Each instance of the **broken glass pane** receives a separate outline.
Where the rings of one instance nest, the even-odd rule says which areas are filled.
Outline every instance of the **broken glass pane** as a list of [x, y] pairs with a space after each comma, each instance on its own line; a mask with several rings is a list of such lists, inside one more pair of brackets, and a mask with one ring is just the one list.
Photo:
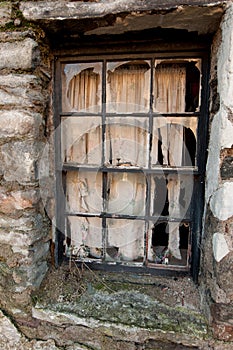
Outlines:
[[170, 218], [179, 219], [189, 218], [190, 214], [190, 207], [192, 199], [193, 191], [193, 178], [192, 174], [188, 175], [180, 175], [173, 174], [169, 175], [151, 175], [151, 210], [150, 214], [153, 216], [170, 216]]
[[68, 216], [66, 223], [66, 241], [65, 252], [67, 257], [72, 256], [78, 259], [92, 258], [93, 259], [101, 259], [103, 254], [102, 243], [102, 228], [101, 219], [97, 218], [78, 217]]
[[148, 165], [149, 151], [149, 143], [148, 122], [148, 118], [115, 117], [113, 118], [107, 118], [106, 135], [106, 165], [133, 167], [145, 167]]
[[[166, 239], [167, 244], [160, 244], [165, 252], [166, 249], [166, 254], [169, 253], [175, 259], [181, 260], [182, 256], [180, 248], [180, 224], [183, 219], [189, 217], [190, 213], [190, 207], [193, 191], [192, 175], [179, 175], [171, 174], [166, 176], [153, 176], [152, 179], [151, 202], [152, 206], [152, 215], [161, 216], [165, 216], [169, 215], [170, 219], [174, 219], [174, 221], [170, 221], [167, 223], [160, 223], [155, 226], [157, 230], [156, 232], [157, 238], [160, 237], [162, 231], [161, 241], [164, 243]], [[155, 230], [152, 230], [154, 235]]]
[[102, 80], [102, 63], [98, 62], [92, 63], [71, 63], [62, 65], [62, 112], [78, 112], [97, 113], [101, 111]]
[[62, 118], [61, 128], [62, 142], [62, 152], [63, 162], [90, 165], [100, 165], [102, 158], [102, 135], [101, 118], [97, 117], [69, 117], [65, 118]]
[[200, 102], [200, 69], [201, 61], [198, 59], [188, 59], [184, 60], [155, 60], [154, 83], [154, 111], [162, 113], [194, 112], [199, 110]]
[[119, 220], [111, 219], [107, 219], [107, 241], [106, 256], [106, 260], [111, 261], [127, 261], [142, 262], [144, 254], [144, 237], [145, 225], [144, 221], [134, 220], [127, 220], [123, 219]]
[[148, 261], [157, 264], [179, 266], [187, 267], [189, 263], [190, 251], [190, 224], [183, 222], [164, 222], [156, 223], [150, 222], [149, 238], [148, 247]]
[[106, 109], [108, 113], [124, 113], [147, 112], [149, 111], [150, 91], [150, 61], [139, 61], [116, 62], [111, 62], [107, 63], [107, 76], [106, 99]]
[[108, 176], [107, 191], [108, 195], [107, 206], [107, 212], [124, 215], [129, 215], [140, 216], [145, 215], [145, 209], [146, 187], [146, 181], [145, 177], [143, 173], [129, 173], [126, 172], [122, 173], [109, 173]]
[[71, 213], [83, 212], [94, 213], [100, 213], [102, 210], [102, 177], [101, 173], [96, 172], [78, 171], [69, 171], [66, 175], [66, 210]]
[[174, 167], [189, 166], [196, 166], [196, 147], [197, 127], [197, 123], [198, 119], [195, 117], [156, 117], [153, 121], [153, 137], [151, 157], [151, 163], [152, 167], [159, 166], [157, 165]]
[[167, 180], [165, 176], [163, 175], [152, 175], [151, 178], [151, 210], [150, 212], [151, 216], [167, 216], [168, 214], [168, 208], [167, 187]]

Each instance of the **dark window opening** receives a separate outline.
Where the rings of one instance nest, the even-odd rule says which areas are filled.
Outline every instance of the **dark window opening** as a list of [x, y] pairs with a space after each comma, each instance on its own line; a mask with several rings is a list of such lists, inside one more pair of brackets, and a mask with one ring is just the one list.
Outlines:
[[[182, 150], [180, 150], [180, 155], [182, 159], [180, 165], [185, 166], [195, 166], [196, 162], [196, 138], [194, 133], [192, 129], [188, 128], [181, 124], [177, 123], [175, 127], [172, 123], [170, 127], [176, 128], [174, 138], [179, 137], [183, 144]], [[158, 159], [156, 165], [166, 165], [170, 166], [174, 165], [174, 155], [172, 151], [167, 151], [170, 146], [166, 140], [165, 147], [163, 143], [163, 139], [164, 135], [168, 136], [167, 125], [162, 128], [158, 128], [158, 139], [153, 141], [158, 145], [157, 149]], [[179, 133], [181, 129], [181, 135]], [[166, 149], [164, 150], [164, 146]]]
[[183, 155], [183, 165], [191, 163], [190, 164], [193, 166], [195, 166], [196, 156], [196, 139], [194, 134], [190, 128], [184, 128], [184, 141], [185, 147]]
[[187, 68], [186, 77], [186, 108], [185, 108], [187, 112], [194, 112], [198, 110], [199, 104], [200, 93], [199, 89], [200, 85], [200, 70], [196, 66], [194, 62], [188, 64]]
[[176, 257], [171, 255], [168, 247], [169, 245], [169, 230], [168, 223], [164, 222], [162, 223], [158, 223], [153, 226], [152, 231], [151, 248], [153, 252], [153, 259], [156, 264], [171, 265], [186, 266], [190, 257], [190, 246], [189, 242], [190, 238], [190, 231], [189, 224], [187, 223], [178, 224], [179, 228], [179, 247], [181, 258], [177, 259]]

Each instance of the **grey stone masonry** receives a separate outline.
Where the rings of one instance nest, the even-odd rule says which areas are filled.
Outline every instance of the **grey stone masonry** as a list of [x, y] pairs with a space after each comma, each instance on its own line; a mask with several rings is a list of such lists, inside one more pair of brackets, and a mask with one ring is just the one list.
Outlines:
[[43, 97], [40, 85], [40, 79], [34, 75], [27, 74], [21, 75], [23, 74], [10, 74], [8, 75], [0, 76], [0, 106], [12, 106], [20, 108], [27, 108], [29, 107], [35, 109], [36, 106], [44, 102], [44, 97]]
[[0, 27], [4, 27], [4, 26], [12, 21], [11, 16], [12, 10], [12, 6], [10, 2], [0, 2]]
[[220, 3], [220, 1], [182, 0], [184, 1], [170, 0], [163, 1], [153, 0], [148, 1], [136, 0], [121, 0], [83, 1], [66, 1], [40, 1], [36, 3], [32, 1], [21, 2], [20, 7], [23, 14], [26, 18], [31, 20], [46, 19], [54, 19], [61, 18], [59, 19], [72, 18], [89, 18], [102, 17], [110, 13], [111, 14], [126, 12], [143, 11], [149, 11], [154, 9], [158, 10], [173, 9], [183, 5], [185, 6], [189, 5], [193, 6], [206, 5], [212, 6]]
[[[203, 299], [207, 305], [209, 317], [214, 325], [214, 333], [217, 338], [233, 341], [233, 327], [232, 323], [233, 307], [233, 296], [232, 289], [233, 273], [232, 269], [233, 255], [233, 189], [232, 166], [233, 138], [233, 126], [232, 122], [233, 104], [232, 100], [233, 88], [233, 78], [232, 74], [233, 68], [233, 48], [232, 44], [233, 36], [233, 3], [231, 2], [228, 7], [224, 16], [219, 30], [214, 37], [212, 48], [211, 81], [217, 81], [217, 90], [219, 102], [218, 110], [214, 110], [211, 115], [210, 136], [208, 151], [208, 157], [206, 175], [206, 181], [205, 224], [203, 233], [201, 271], [200, 276], [201, 288], [201, 292], [205, 294], [208, 289], [207, 299]], [[216, 104], [213, 97], [212, 105]]]
[[[233, 161], [233, 0], [220, 1], [216, 0], [79, 0], [44, 0], [34, 1], [20, 0], [0, 1], [0, 349], [28, 350], [54, 350], [114, 349], [136, 350], [168, 349], [231, 350], [233, 346]], [[91, 61], [96, 59], [95, 53], [113, 54], [115, 60], [119, 52], [115, 48], [127, 46], [133, 32], [132, 41], [128, 49], [133, 58], [138, 59], [137, 52], [155, 52], [167, 56], [167, 48], [171, 50], [166, 58], [171, 60], [175, 51], [176, 60], [182, 58], [186, 49], [197, 58], [199, 50], [208, 53], [210, 60], [210, 73], [209, 84], [210, 98], [206, 95], [209, 110], [208, 129], [209, 133], [206, 170], [202, 173], [205, 187], [203, 231], [193, 233], [202, 236], [200, 247], [201, 256], [198, 285], [193, 287], [190, 299], [201, 300], [195, 318], [189, 303], [183, 298], [187, 292], [184, 286], [175, 299], [169, 283], [177, 287], [191, 280], [189, 276], [176, 278], [172, 277], [167, 284], [161, 284], [162, 277], [155, 283], [150, 281], [144, 285], [150, 296], [138, 300], [138, 292], [132, 293], [136, 286], [142, 289], [141, 276], [134, 274], [134, 284], [121, 284], [125, 277], [123, 273], [118, 275], [115, 282], [123, 288], [119, 304], [115, 289], [106, 293], [101, 282], [107, 279], [97, 279], [96, 290], [92, 286], [97, 274], [90, 270], [90, 283], [81, 279], [84, 268], [73, 261], [57, 270], [54, 266], [54, 228], [52, 224], [55, 204], [54, 189], [54, 110], [53, 99], [55, 95], [53, 77], [56, 72], [55, 63], [57, 56], [74, 60], [89, 56], [87, 50], [94, 44]], [[164, 307], [159, 315], [158, 291], [168, 302], [173, 301], [174, 306]], [[133, 321], [137, 315], [137, 323], [123, 322], [127, 311]], [[201, 330], [195, 337], [193, 323]], [[202, 140], [198, 139], [197, 148], [202, 149]], [[151, 44], [146, 34], [150, 32]], [[45, 294], [47, 303], [42, 301]], [[154, 49], [154, 41], [159, 45]], [[199, 118], [198, 110], [194, 117]], [[113, 309], [118, 306], [116, 314]]]
[[[24, 138], [26, 136], [32, 139], [36, 139], [39, 137], [42, 124], [42, 116], [37, 113], [29, 111], [24, 112], [19, 110], [2, 110], [0, 113], [0, 138], [3, 143], [11, 139], [19, 140]], [[12, 101], [15, 98], [11, 96]]]
[[39, 59], [39, 54], [38, 45], [32, 38], [27, 38], [21, 42], [15, 42], [11, 43], [7, 42], [1, 43], [0, 50], [0, 69], [6, 68], [16, 70], [22, 69], [27, 70], [35, 68], [38, 63]]
[[[0, 292], [1, 308], [12, 315], [16, 314], [20, 317], [26, 317], [25, 311], [30, 309], [31, 300], [30, 295], [31, 291], [40, 285], [48, 269], [49, 243], [51, 229], [41, 199], [38, 175], [39, 160], [46, 144], [45, 135], [45, 126], [48, 90], [48, 73], [45, 77], [44, 72], [50, 70], [41, 57], [41, 49], [37, 32], [32, 30], [20, 30], [16, 31], [12, 30], [1, 31], [0, 36]], [[0, 26], [12, 24], [16, 15], [12, 15], [12, 3], [0, 3]]]

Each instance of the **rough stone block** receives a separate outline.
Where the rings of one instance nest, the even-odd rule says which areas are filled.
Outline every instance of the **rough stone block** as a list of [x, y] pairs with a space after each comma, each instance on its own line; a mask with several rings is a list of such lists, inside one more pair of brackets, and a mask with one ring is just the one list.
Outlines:
[[233, 339], [233, 327], [232, 325], [228, 325], [223, 323], [215, 323], [213, 326], [213, 334], [215, 338], [221, 340], [229, 342], [231, 341], [232, 343]]
[[[45, 275], [48, 270], [48, 265], [46, 261], [38, 262], [38, 263], [34, 265], [31, 265], [27, 272], [28, 276], [27, 283], [32, 285], [35, 287], [39, 287]], [[47, 257], [46, 255], [45, 258]]]
[[38, 203], [39, 199], [39, 195], [37, 191], [36, 190], [20, 191], [16, 191], [8, 192], [2, 188], [0, 188], [0, 212], [1, 212], [5, 214], [15, 214], [19, 211], [26, 210], [24, 209], [32, 208]]
[[21, 138], [25, 136], [30, 137], [37, 138], [39, 134], [40, 128], [42, 124], [42, 116], [37, 113], [23, 112], [15, 110], [10, 111], [0, 111], [0, 140], [7, 141], [11, 138], [18, 139], [16, 138]]
[[0, 5], [0, 27], [4, 27], [4, 26], [12, 21], [11, 19], [11, 15], [12, 7], [10, 2], [1, 2]]
[[[16, 285], [15, 286], [15, 290], [16, 292], [20, 292], [24, 290], [28, 287], [31, 286], [35, 287], [39, 287], [48, 269], [48, 266], [46, 261], [42, 261], [35, 264], [33, 264], [26, 266], [22, 266], [18, 268], [15, 268], [13, 272], [13, 278]], [[46, 259], [47, 255], [45, 255]]]
[[224, 179], [228, 179], [233, 178], [233, 156], [229, 156], [224, 158], [221, 168], [221, 178]]
[[21, 336], [20, 335], [20, 334], [15, 327], [6, 316], [3, 315], [2, 311], [0, 311], [0, 324], [1, 328], [0, 337], [0, 343], [5, 349], [6, 344], [7, 344], [11, 345], [12, 349], [14, 346], [16, 349], [17, 344], [19, 344]]
[[0, 337], [0, 348], [6, 350], [54, 350], [58, 349], [55, 344], [54, 340], [40, 341], [34, 340], [30, 341], [26, 339], [24, 335], [20, 333], [10, 320], [11, 319], [7, 318], [0, 310], [0, 330], [1, 328]]
[[44, 105], [44, 97], [41, 91], [41, 82], [37, 77], [33, 75], [13, 74], [6, 75], [0, 76], [0, 105], [5, 106], [13, 105], [15, 109], [15, 107], [33, 107], [39, 105]]
[[213, 329], [214, 337], [220, 340], [229, 341], [233, 341], [233, 317], [232, 304], [221, 304], [223, 303], [218, 304], [216, 303], [211, 305], [211, 313], [213, 320]]
[[38, 44], [34, 40], [30, 38], [26, 38], [25, 40], [11, 43], [7, 42], [1, 43], [0, 50], [0, 69], [26, 69], [24, 70], [35, 68], [39, 60], [39, 53]]
[[10, 42], [21, 41], [25, 39], [30, 37], [31, 38], [35, 38], [35, 35], [31, 28], [29, 30], [21, 31], [1, 31], [0, 34], [0, 42]]
[[[221, 288], [221, 291], [224, 292], [224, 298], [222, 298], [221, 302], [224, 303], [233, 303], [233, 291], [232, 287], [233, 273], [233, 268], [232, 270], [233, 262], [233, 251], [231, 251], [224, 259], [215, 266], [217, 283], [215, 288], [217, 289], [218, 287]], [[230, 238], [229, 236], [229, 240], [230, 242]], [[227, 238], [226, 235], [225, 238]], [[229, 309], [230, 311], [230, 306]], [[233, 311], [232, 314], [233, 316]]]
[[20, 254], [21, 259], [20, 260], [20, 264], [26, 266], [32, 266], [46, 259], [48, 255], [50, 244], [49, 242], [38, 241], [27, 249], [27, 248], [12, 247], [13, 252], [17, 251], [17, 254]]
[[216, 261], [219, 262], [227, 255], [230, 251], [225, 238], [223, 234], [221, 233], [214, 233], [213, 238], [213, 253]]
[[0, 153], [2, 153], [3, 163], [4, 179], [7, 181], [16, 181], [22, 185], [33, 184], [37, 181], [37, 163], [40, 157], [43, 150], [44, 143], [40, 142], [27, 141], [23, 142], [18, 141], [5, 144], [0, 148]]
[[[28, 217], [21, 217], [17, 219], [13, 219], [8, 217], [0, 217], [0, 241], [2, 244], [6, 244], [11, 246], [15, 252], [20, 253], [22, 248], [23, 250], [25, 247], [32, 246], [36, 242], [43, 239], [46, 240], [48, 234], [48, 230], [47, 225], [43, 217], [39, 213], [33, 216], [32, 214]], [[21, 252], [24, 253], [24, 251]]]
[[[3, 270], [5, 270], [7, 274], [12, 274], [12, 271], [16, 271], [19, 267], [23, 267], [27, 270], [34, 268], [35, 271], [35, 265], [39, 264], [47, 259], [49, 252], [49, 246], [50, 246], [49, 242], [38, 241], [33, 245], [29, 247], [11, 247], [5, 244], [0, 244], [0, 259], [1, 263], [0, 270], [0, 274], [3, 274]], [[17, 272], [15, 272], [14, 277], [18, 278]]]
[[217, 190], [213, 195], [210, 200], [210, 207], [212, 211], [214, 216], [220, 220], [226, 220], [230, 218], [233, 214], [233, 208], [232, 204], [233, 200], [233, 182], [225, 182], [222, 187]]
[[228, 107], [232, 108], [233, 106], [232, 100], [233, 86], [232, 72], [233, 70], [233, 62], [231, 58], [233, 54], [233, 48], [232, 44], [233, 36], [233, 7], [231, 3], [226, 12], [221, 26], [222, 34], [222, 40], [221, 44], [219, 48], [218, 57], [218, 83], [220, 94], [220, 99], [223, 104]]
[[[229, 304], [216, 303], [211, 306], [211, 312], [213, 319], [216, 323], [219, 322], [223, 323], [226, 325], [232, 326], [232, 330], [233, 328], [233, 307]], [[233, 333], [232, 335], [232, 340], [233, 338]]]

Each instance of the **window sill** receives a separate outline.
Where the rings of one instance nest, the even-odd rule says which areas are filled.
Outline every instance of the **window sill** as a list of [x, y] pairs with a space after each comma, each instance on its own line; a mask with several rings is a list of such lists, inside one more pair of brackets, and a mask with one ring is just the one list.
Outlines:
[[152, 338], [159, 334], [165, 334], [172, 342], [172, 338], [178, 336], [180, 340], [188, 338], [193, 342], [208, 338], [207, 324], [199, 310], [199, 298], [196, 286], [189, 277], [161, 277], [155, 276], [112, 273], [92, 271], [86, 267], [81, 271], [73, 262], [71, 267], [65, 265], [58, 269], [50, 272], [37, 293], [33, 296], [35, 305], [33, 309], [33, 317], [42, 321], [46, 321], [58, 326], [74, 325], [87, 327], [94, 330], [120, 335], [124, 330], [124, 337], [129, 340], [133, 337], [140, 337], [141, 339], [149, 334]]

